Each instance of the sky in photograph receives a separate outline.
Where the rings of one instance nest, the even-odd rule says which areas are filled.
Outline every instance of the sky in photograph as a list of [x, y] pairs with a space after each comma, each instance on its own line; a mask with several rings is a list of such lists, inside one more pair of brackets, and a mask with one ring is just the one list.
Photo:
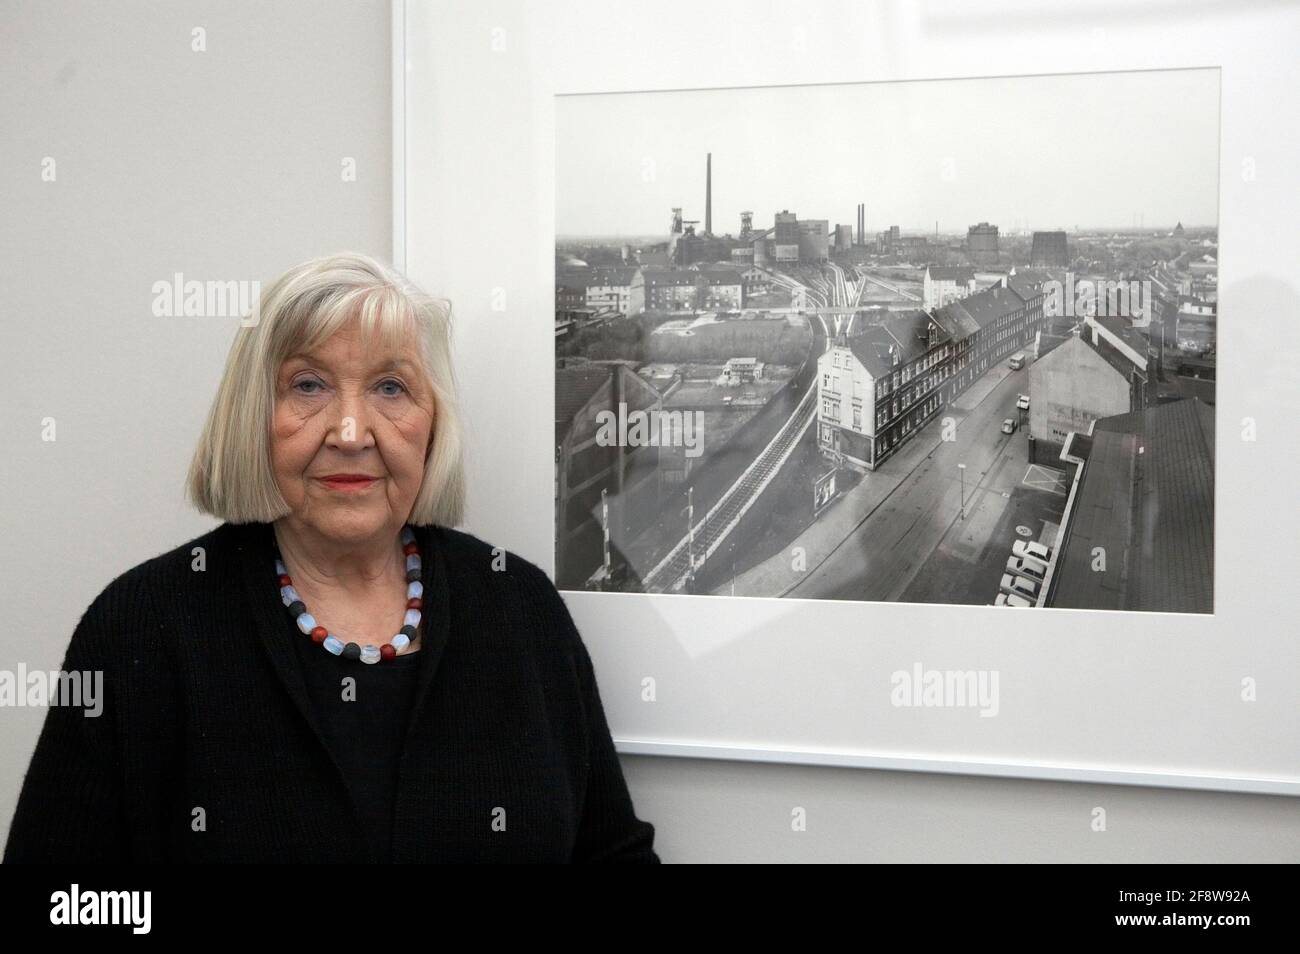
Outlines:
[[558, 235], [667, 235], [672, 207], [682, 206], [684, 219], [705, 220], [705, 153], [713, 155], [713, 233], [738, 233], [741, 210], [753, 210], [755, 228], [770, 228], [776, 211], [788, 209], [803, 219], [828, 219], [830, 226], [855, 223], [857, 202], [865, 202], [868, 235], [896, 224], [909, 231], [965, 232], [970, 224], [988, 220], [1006, 233], [1016, 229], [1131, 228], [1140, 220], [1149, 229], [1218, 224], [1219, 72], [1208, 69], [914, 82], [557, 96], [556, 101], [556, 226]]

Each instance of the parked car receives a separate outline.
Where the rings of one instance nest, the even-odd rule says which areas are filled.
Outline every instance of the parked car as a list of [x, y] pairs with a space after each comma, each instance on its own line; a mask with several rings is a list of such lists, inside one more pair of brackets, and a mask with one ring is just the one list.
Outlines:
[[1030, 399], [1028, 395], [1024, 394], [1020, 394], [1017, 401], [1016, 407], [1021, 410], [1028, 410], [1030, 406]]
[[994, 606], [1004, 606], [1028, 608], [1032, 608], [1034, 604], [1031, 600], [1016, 594], [999, 593], [996, 598]]
[[1029, 557], [1045, 564], [1050, 563], [1052, 550], [1044, 544], [1032, 541], [1016, 540], [1013, 544], [1013, 555], [1020, 558]]
[[1013, 434], [1017, 428], [1017, 424], [1016, 420], [1012, 418], [1008, 418], [1003, 421], [1001, 428], [1002, 433], [1007, 434]]
[[1010, 556], [1007, 561], [1005, 569], [1007, 573], [1016, 574], [1040, 583], [1046, 576], [1047, 566], [1039, 561], [1031, 557], [1022, 557]]
[[1021, 596], [1032, 600], [1037, 596], [1039, 587], [1037, 583], [1023, 577], [1012, 574], [1003, 574], [999, 589], [1004, 593]]
[[1025, 366], [1026, 358], [1025, 353], [1018, 353], [1010, 357], [1008, 364], [1012, 370], [1019, 370]]

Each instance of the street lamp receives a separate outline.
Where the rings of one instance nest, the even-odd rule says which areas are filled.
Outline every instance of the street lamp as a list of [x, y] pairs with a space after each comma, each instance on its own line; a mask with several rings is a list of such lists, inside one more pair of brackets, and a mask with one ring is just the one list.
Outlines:
[[964, 519], [965, 515], [964, 486], [964, 473], [966, 465], [963, 463], [959, 463], [958, 466], [961, 483], [961, 518]]

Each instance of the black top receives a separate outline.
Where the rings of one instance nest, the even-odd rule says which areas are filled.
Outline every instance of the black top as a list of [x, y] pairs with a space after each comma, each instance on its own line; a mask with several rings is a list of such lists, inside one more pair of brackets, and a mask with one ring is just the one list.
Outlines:
[[[310, 644], [288, 617], [273, 570], [274, 527], [267, 523], [224, 524], [118, 576], [92, 602], [76, 626], [63, 661], [64, 671], [102, 675], [102, 691], [90, 706], [49, 706], [9, 832], [4, 861], [87, 862], [363, 862], [375, 858], [374, 843], [389, 844], [394, 862], [571, 861], [656, 861], [653, 825], [636, 817], [609, 731], [591, 660], [560, 594], [540, 567], [467, 533], [443, 527], [416, 527], [424, 586], [421, 649], [404, 662], [356, 663], [358, 700], [350, 710], [317, 691], [323, 686], [337, 695], [337, 665], [351, 663]], [[404, 747], [397, 757], [365, 743], [391, 746], [405, 721]], [[413, 681], [408, 711], [380, 700], [401, 698], [404, 680]], [[634, 701], [640, 685], [626, 676], [616, 690]]]
[[287, 636], [299, 649], [300, 660], [325, 743], [346, 779], [367, 833], [375, 862], [392, 862], [392, 831], [399, 762], [418, 672], [419, 652], [403, 654], [371, 665], [333, 655], [301, 633], [285, 610], [285, 618], [290, 624]]

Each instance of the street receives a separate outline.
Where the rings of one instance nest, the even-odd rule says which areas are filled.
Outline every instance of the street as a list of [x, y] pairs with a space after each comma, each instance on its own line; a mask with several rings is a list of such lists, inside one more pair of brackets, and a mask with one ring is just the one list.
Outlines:
[[[1027, 464], [1027, 434], [1022, 427], [1009, 436], [1000, 431], [1004, 418], [1020, 418], [1014, 404], [1019, 394], [1028, 392], [1028, 370], [1007, 373], [973, 408], [964, 408], [962, 397], [911, 439], [936, 446], [916, 464], [901, 454], [864, 479], [900, 482], [821, 563], [785, 594], [798, 597], [907, 602], [992, 603], [1018, 527], [1029, 528], [1028, 540], [1053, 535], [1065, 502], [1062, 475], [1055, 469]], [[955, 440], [939, 441], [946, 417], [956, 421]], [[913, 469], [905, 475], [889, 473], [896, 463]], [[962, 462], [964, 464], [965, 518], [962, 514]]]

